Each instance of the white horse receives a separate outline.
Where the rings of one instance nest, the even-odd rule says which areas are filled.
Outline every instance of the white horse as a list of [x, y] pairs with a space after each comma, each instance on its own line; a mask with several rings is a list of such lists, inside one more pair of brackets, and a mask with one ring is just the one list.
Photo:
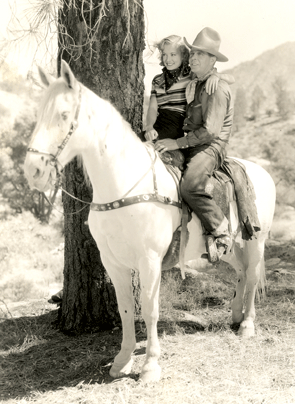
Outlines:
[[[122, 320], [123, 338], [120, 352], [115, 358], [109, 374], [113, 377], [119, 377], [130, 373], [132, 364], [132, 354], [136, 346], [134, 323], [134, 307], [131, 282], [131, 268], [138, 270], [140, 275], [142, 302], [142, 314], [146, 324], [147, 332], [146, 358], [141, 373], [141, 379], [145, 382], [157, 381], [160, 377], [161, 370], [158, 364], [160, 349], [157, 332], [157, 323], [159, 314], [158, 303], [162, 261], [169, 246], [174, 232], [181, 222], [181, 211], [178, 207], [153, 200], [150, 196], [154, 191], [153, 166], [157, 181], [159, 194], [177, 201], [178, 195], [174, 181], [155, 151], [151, 157], [146, 147], [139, 139], [128, 124], [110, 103], [100, 98], [77, 81], [68, 65], [62, 61], [61, 77], [56, 80], [39, 68], [41, 80], [48, 88], [41, 105], [36, 126], [25, 161], [25, 173], [31, 187], [43, 191], [49, 189], [55, 181], [56, 171], [64, 166], [77, 155], [81, 156], [93, 187], [93, 201], [100, 210], [90, 210], [89, 219], [89, 227], [99, 249], [102, 261], [115, 287], [120, 315]], [[258, 234], [258, 238], [245, 242], [236, 242], [229, 255], [224, 255], [224, 259], [234, 267], [238, 275], [236, 294], [232, 303], [232, 322], [240, 324], [239, 333], [243, 336], [253, 335], [255, 314], [254, 301], [257, 284], [264, 276], [264, 244], [271, 226], [275, 202], [275, 188], [272, 179], [264, 169], [251, 162], [242, 161], [255, 188], [258, 214], [262, 230]], [[205, 242], [200, 222], [193, 214], [193, 219], [189, 224], [190, 238], [185, 255], [185, 261], [199, 258], [205, 251]], [[138, 195], [145, 197], [141, 202], [109, 210], [115, 200], [115, 207], [127, 198]], [[237, 221], [232, 213], [232, 228], [237, 230]], [[234, 201], [230, 209], [236, 212], [236, 206]]]

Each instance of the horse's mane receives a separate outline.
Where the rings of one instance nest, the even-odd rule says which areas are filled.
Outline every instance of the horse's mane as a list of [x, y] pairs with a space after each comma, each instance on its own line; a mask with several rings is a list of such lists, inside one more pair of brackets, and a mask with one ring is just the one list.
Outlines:
[[[130, 137], [131, 136], [134, 141], [139, 144], [143, 143], [132, 128], [130, 123], [126, 121], [117, 108], [108, 101], [96, 95], [95, 93], [84, 86], [82, 86], [86, 94], [90, 95], [91, 98], [94, 97], [94, 103], [90, 103], [93, 110], [94, 123], [97, 115], [98, 126], [100, 119], [99, 114], [96, 113], [101, 107], [102, 104], [105, 107], [106, 115], [109, 115], [109, 124], [106, 125], [105, 130], [105, 137], [107, 138], [111, 131], [112, 136], [120, 137], [120, 141], [125, 142], [125, 138], [126, 136]], [[78, 166], [83, 169], [84, 176], [87, 186], [91, 187], [91, 183], [87, 171], [86, 167], [83, 160], [83, 156], [77, 156]], [[93, 144], [95, 147], [97, 142], [99, 137], [93, 132], [93, 136], [90, 140]]]
[[84, 177], [85, 182], [87, 187], [92, 189], [92, 185], [85, 165], [83, 159], [82, 155], [78, 155], [77, 157], [77, 161], [78, 167], [82, 169]]

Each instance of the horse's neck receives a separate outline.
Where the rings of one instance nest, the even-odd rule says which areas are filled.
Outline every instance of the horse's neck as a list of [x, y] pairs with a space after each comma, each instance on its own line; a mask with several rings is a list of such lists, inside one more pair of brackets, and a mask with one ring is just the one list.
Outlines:
[[93, 138], [91, 145], [82, 155], [85, 166], [93, 188], [93, 200], [98, 203], [103, 203], [121, 198], [137, 181], [144, 172], [148, 169], [151, 160], [141, 141], [136, 136], [130, 127], [112, 105], [92, 94], [88, 100], [87, 111], [92, 110], [90, 121], [90, 125]]

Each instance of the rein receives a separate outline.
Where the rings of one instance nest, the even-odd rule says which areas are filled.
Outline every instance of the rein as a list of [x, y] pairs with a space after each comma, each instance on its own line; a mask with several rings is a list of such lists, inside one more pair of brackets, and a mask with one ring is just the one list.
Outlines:
[[[138, 203], [151, 202], [159, 202], [164, 204], [176, 206], [181, 209], [182, 207], [182, 203], [178, 201], [174, 201], [169, 197], [159, 195], [158, 191], [155, 167], [157, 156], [156, 152], [153, 160], [149, 147], [145, 147], [151, 159], [151, 165], [145, 173], [132, 187], [129, 191], [124, 194], [122, 198], [108, 203], [100, 204], [91, 202], [87, 202], [79, 199], [69, 193], [61, 187], [62, 191], [74, 199], [85, 204], [83, 208], [76, 212], [70, 213], [71, 215], [79, 213], [89, 205], [91, 210], [96, 211], [107, 211]], [[34, 148], [28, 147], [27, 152], [47, 155], [51, 157], [51, 164], [55, 167], [57, 179], [58, 179], [56, 186], [59, 187], [60, 177], [60, 173], [58, 167], [59, 162], [58, 158], [61, 153], [68, 142], [72, 134], [74, 133], [78, 126], [78, 120], [81, 104], [81, 84], [79, 87], [78, 103], [74, 119], [71, 123], [69, 131], [64, 139], [57, 149], [58, 149], [55, 155], [46, 151], [39, 150]], [[153, 193], [139, 195], [128, 197], [127, 196], [145, 177], [150, 171], [152, 169], [153, 177], [153, 183], [154, 189]], [[52, 204], [43, 192], [45, 198], [52, 207]]]

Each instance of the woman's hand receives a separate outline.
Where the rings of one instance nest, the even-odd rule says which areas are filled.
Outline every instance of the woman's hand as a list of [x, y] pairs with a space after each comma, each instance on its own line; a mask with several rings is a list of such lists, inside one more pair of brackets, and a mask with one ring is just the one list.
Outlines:
[[205, 88], [206, 92], [210, 95], [214, 93], [217, 89], [218, 87], [219, 77], [213, 73], [207, 80], [206, 83]]
[[158, 132], [154, 129], [150, 129], [152, 130], [147, 130], [144, 136], [147, 141], [152, 141], [158, 138]]
[[155, 149], [160, 153], [171, 150], [175, 150], [179, 149], [178, 145], [176, 140], [172, 139], [162, 139], [164, 140], [160, 140], [155, 143]]

